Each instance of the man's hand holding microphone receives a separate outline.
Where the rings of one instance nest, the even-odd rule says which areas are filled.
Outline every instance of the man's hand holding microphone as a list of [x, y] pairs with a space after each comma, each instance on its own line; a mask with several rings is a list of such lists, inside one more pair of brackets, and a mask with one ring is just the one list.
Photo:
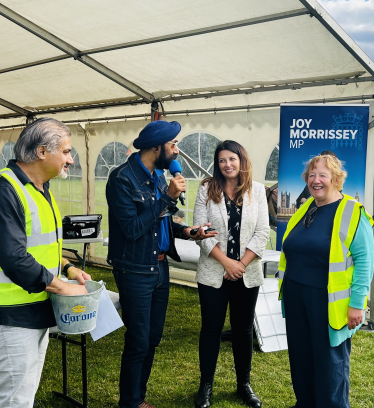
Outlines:
[[[169, 171], [173, 176], [173, 178], [170, 183], [168, 193], [173, 199], [174, 197], [170, 194], [169, 193], [170, 187], [175, 186], [176, 189], [179, 189], [179, 193], [175, 199], [179, 199], [182, 205], [184, 206], [185, 204], [185, 196], [186, 186], [184, 178], [181, 176], [182, 170], [181, 164], [176, 160], [172, 160], [169, 166]], [[172, 189], [173, 193], [175, 192], [174, 188]]]
[[[173, 177], [170, 181], [169, 187], [167, 193], [170, 197], [176, 200], [180, 200], [182, 205], [185, 205], [185, 198], [184, 194], [186, 190], [186, 185], [184, 177], [181, 175], [182, 171], [182, 168], [180, 164], [176, 159], [170, 163], [169, 170]], [[207, 224], [188, 227], [184, 229], [183, 234], [188, 237], [198, 241], [208, 238], [215, 237], [218, 233], [218, 231], [209, 231], [208, 230], [206, 234], [203, 227], [210, 227], [211, 223], [205, 223]], [[197, 233], [191, 234], [191, 230], [198, 229]]]

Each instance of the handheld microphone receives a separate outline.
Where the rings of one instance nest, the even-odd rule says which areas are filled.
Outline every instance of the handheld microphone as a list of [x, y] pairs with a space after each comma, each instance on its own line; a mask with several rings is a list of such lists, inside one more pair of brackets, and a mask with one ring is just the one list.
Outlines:
[[[169, 170], [173, 177], [175, 177], [181, 174], [182, 173], [182, 169], [181, 164], [176, 160], [172, 160], [169, 166]], [[179, 199], [182, 205], [184, 206], [185, 204], [185, 193], [183, 192], [180, 193]]]

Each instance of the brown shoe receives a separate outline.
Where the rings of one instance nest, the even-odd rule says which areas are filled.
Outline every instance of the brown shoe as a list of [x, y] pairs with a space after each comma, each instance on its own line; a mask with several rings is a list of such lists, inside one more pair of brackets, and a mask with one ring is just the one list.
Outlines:
[[146, 401], [144, 400], [139, 406], [139, 408], [155, 408], [155, 407]]

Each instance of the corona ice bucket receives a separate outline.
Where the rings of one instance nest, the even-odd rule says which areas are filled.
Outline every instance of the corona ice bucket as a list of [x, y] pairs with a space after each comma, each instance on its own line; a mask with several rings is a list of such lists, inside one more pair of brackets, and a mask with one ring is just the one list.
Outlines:
[[[104, 286], [98, 282], [87, 280], [85, 284], [88, 294], [74, 296], [64, 295], [50, 293], [54, 313], [58, 328], [62, 333], [71, 334], [81, 334], [89, 332], [95, 328], [99, 305], [100, 296]], [[76, 284], [80, 284], [75, 280], [70, 280], [69, 283]]]

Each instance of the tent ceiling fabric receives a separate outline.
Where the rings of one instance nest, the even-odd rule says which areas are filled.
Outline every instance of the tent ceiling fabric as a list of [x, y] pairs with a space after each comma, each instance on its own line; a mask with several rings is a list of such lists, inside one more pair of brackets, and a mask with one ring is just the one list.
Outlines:
[[[67, 0], [60, 2], [45, 0], [2, 0], [0, 6], [0, 56], [0, 98], [20, 107], [35, 108], [85, 104], [92, 101], [101, 101], [138, 99], [136, 87], [145, 91], [151, 98], [200, 92], [210, 92], [260, 86], [352, 77], [358, 75], [367, 75], [374, 64], [324, 11], [314, 0], [230, 0], [183, 1], [159, 0], [156, 5], [152, 0], [108, 0], [104, 2], [88, 0]], [[310, 13], [304, 4], [315, 6], [339, 35], [336, 39], [318, 19], [305, 14], [246, 26], [92, 54], [87, 60], [97, 62], [114, 73], [108, 78], [85, 64], [85, 56], [80, 56], [79, 52], [133, 42], [257, 18], [298, 11]], [[5, 17], [7, 8], [36, 25], [54, 36], [78, 52], [78, 61], [71, 58], [5, 72], [8, 68], [65, 55], [62, 51]], [[115, 74], [135, 85], [127, 88], [115, 81]], [[352, 47], [360, 58], [356, 58], [339, 42], [341, 38]], [[1, 108], [0, 115], [9, 113], [9, 109]]]
[[8, 109], [2, 106], [0, 106], [0, 115], [4, 115], [9, 114], [13, 112], [15, 111], [13, 111]]
[[156, 2], [149, 0], [109, 0], [105, 1], [79, 0], [67, 0], [60, 2], [45, 0], [3, 0], [1, 3], [77, 48], [83, 50], [137, 40], [220, 24], [302, 8], [301, 3], [297, 0], [229, 0], [187, 0], [183, 1], [167, 0], [160, 0]]
[[[158, 96], [162, 96], [172, 93], [196, 92], [205, 90], [224, 90], [266, 84], [279, 84], [305, 80], [330, 79], [366, 73], [361, 65], [325, 30], [318, 30], [320, 23], [306, 15], [297, 18], [282, 20], [254, 26], [245, 27], [170, 41], [166, 45], [161, 43], [97, 54], [95, 58], [103, 64], [118, 71], [122, 75]], [[305, 41], [308, 36], [313, 36], [313, 41]], [[172, 56], [173, 64], [165, 64]], [[133, 61], [129, 67], [125, 61]], [[148, 61], [152, 61], [151, 67]]]
[[4, 17], [0, 16], [0, 53], [1, 57], [0, 62], [0, 70], [5, 68], [23, 64], [32, 61], [53, 57], [62, 54], [61, 51], [18, 26]]
[[61, 61], [17, 71], [6, 73], [0, 75], [0, 83], [1, 97], [20, 106], [27, 107], [35, 107], [43, 105], [59, 105], [73, 102], [77, 103], [102, 99], [104, 94], [106, 99], [118, 98], [121, 97], [126, 98], [135, 96], [125, 89], [82, 64], [78, 63], [72, 59]]

